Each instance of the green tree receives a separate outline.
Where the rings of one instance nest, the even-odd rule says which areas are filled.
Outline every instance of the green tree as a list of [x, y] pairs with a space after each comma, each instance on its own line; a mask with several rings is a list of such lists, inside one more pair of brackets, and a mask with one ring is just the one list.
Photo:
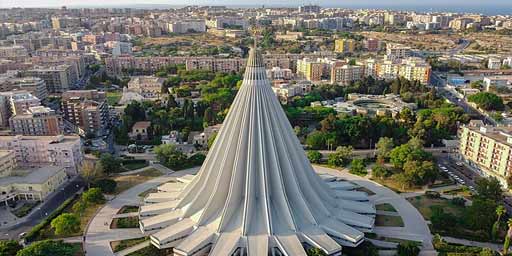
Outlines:
[[80, 169], [80, 174], [83, 178], [89, 189], [92, 182], [103, 175], [103, 168], [101, 162], [101, 161], [95, 164], [90, 161], [84, 161]]
[[106, 178], [105, 179], [101, 179], [94, 182], [93, 186], [101, 189], [102, 193], [110, 194], [114, 193], [117, 187], [117, 183], [115, 180]]
[[468, 101], [470, 102], [474, 102], [479, 107], [485, 110], [495, 110], [499, 111], [504, 110], [504, 105], [503, 101], [500, 97], [495, 94], [487, 92], [481, 92], [468, 96]]
[[187, 167], [188, 163], [188, 159], [186, 155], [183, 153], [177, 150], [175, 146], [169, 144], [165, 144], [155, 147], [154, 151], [156, 154], [159, 161], [168, 167], [172, 169], [181, 169]]
[[484, 231], [488, 235], [491, 233], [492, 227], [496, 219], [496, 211], [495, 213], [496, 206], [496, 202], [488, 199], [475, 198], [472, 203], [470, 207], [469, 205], [464, 212], [464, 216], [463, 220], [465, 224], [465, 227], [475, 231], [479, 230]]
[[326, 144], [326, 138], [327, 138], [326, 134], [320, 131], [317, 131], [315, 130], [308, 135], [306, 139], [306, 143], [311, 149], [315, 149], [315, 150], [324, 148]]
[[318, 164], [320, 163], [322, 158], [322, 154], [318, 151], [310, 150], [307, 152], [307, 156], [310, 162], [313, 163]]
[[212, 109], [211, 107], [207, 107], [204, 113], [203, 121], [207, 126], [214, 125], [215, 123], [215, 114]]
[[5, 256], [16, 256], [16, 253], [22, 249], [23, 249], [23, 245], [22, 247], [17, 241], [13, 240], [0, 240], [0, 255]]
[[416, 242], [406, 241], [408, 242], [403, 242], [398, 245], [397, 250], [397, 256], [415, 256], [419, 255], [420, 251], [420, 249], [418, 243]]
[[497, 178], [493, 177], [488, 177], [490, 178], [479, 178], [476, 182], [476, 186], [477, 196], [484, 199], [487, 199], [495, 201], [501, 201], [503, 196], [503, 193], [500, 181]]
[[506, 212], [506, 210], [504, 206], [500, 204], [500, 205], [497, 206], [495, 212], [497, 217], [496, 221], [493, 225], [492, 230], [492, 239], [496, 241], [497, 237], [500, 227], [501, 218]]
[[328, 156], [328, 164], [334, 166], [336, 166], [340, 167], [345, 165], [349, 162], [352, 157], [353, 153], [353, 148], [350, 146], [341, 146], [336, 149], [336, 151]]
[[75, 256], [78, 252], [76, 247], [71, 244], [67, 244], [62, 241], [42, 240], [44, 241], [38, 241], [31, 244], [18, 252], [16, 256], [57, 256]]
[[56, 235], [70, 235], [76, 233], [80, 231], [80, 220], [78, 216], [72, 213], [63, 213], [51, 221], [51, 227], [56, 231], [54, 231]]
[[391, 176], [392, 173], [388, 169], [381, 165], [377, 164], [372, 167], [372, 175], [373, 177], [381, 179]]
[[437, 178], [438, 172], [436, 168], [433, 163], [434, 162], [428, 161], [424, 161], [408, 160], [403, 167], [404, 173], [401, 174], [406, 176], [405, 180], [407, 181], [407, 186], [420, 185], [424, 185], [433, 182]]
[[363, 159], [356, 158], [352, 160], [350, 167], [350, 173], [362, 176], [367, 175], [366, 166]]
[[510, 246], [510, 242], [512, 238], [512, 218], [510, 218], [509, 220], [508, 218], [507, 224], [508, 228], [507, 233], [505, 237], [503, 248], [503, 255], [508, 255], [509, 248]]
[[381, 137], [377, 143], [376, 148], [378, 160], [379, 158], [380, 160], [379, 162], [383, 163], [389, 156], [392, 150], [393, 150], [394, 144], [392, 139], [387, 137]]
[[108, 174], [116, 173], [120, 172], [121, 168], [121, 161], [117, 158], [107, 153], [105, 153], [100, 155], [100, 163], [102, 167], [104, 172]]
[[73, 212], [79, 215], [80, 216], [82, 216], [86, 209], [87, 209], [88, 205], [88, 204], [82, 197], [81, 199], [77, 201], [77, 202], [73, 204], [72, 208]]
[[105, 199], [105, 198], [100, 188], [91, 188], [83, 193], [82, 196], [83, 200], [88, 203], [95, 204], [103, 203]]

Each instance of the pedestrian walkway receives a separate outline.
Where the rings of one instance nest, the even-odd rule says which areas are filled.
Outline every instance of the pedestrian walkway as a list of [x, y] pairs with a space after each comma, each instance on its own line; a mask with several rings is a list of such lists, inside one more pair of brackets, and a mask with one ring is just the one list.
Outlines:
[[320, 166], [314, 166], [318, 173], [324, 173], [345, 179], [366, 188], [375, 193], [375, 195], [370, 196], [370, 200], [374, 202], [375, 205], [387, 203], [392, 205], [403, 220], [404, 227], [375, 227], [373, 232], [381, 236], [407, 240], [417, 241], [422, 243], [422, 250], [421, 255], [437, 255], [432, 244], [432, 235], [423, 217], [414, 206], [411, 205], [405, 198], [386, 187], [373, 181], [348, 173], [348, 171], [341, 171]]
[[[126, 205], [139, 205], [142, 199], [138, 195], [141, 193], [182, 176], [197, 173], [198, 169], [197, 167], [177, 172], [172, 172], [172, 170], [165, 168], [167, 170], [167, 174], [137, 185], [123, 192], [107, 203], [95, 216], [91, 221], [86, 232], [86, 238], [84, 247], [87, 256], [95, 256], [99, 255], [106, 256], [113, 256], [114, 254], [110, 246], [110, 241], [116, 241], [144, 237], [145, 235], [138, 228], [132, 229], [110, 229], [110, 224], [113, 218], [117, 216], [120, 209]], [[154, 168], [163, 168], [159, 166]]]
[[489, 248], [496, 251], [502, 251], [503, 247], [504, 246], [500, 244], [488, 243], [473, 241], [462, 239], [444, 236], [441, 238], [446, 242], [450, 243], [463, 245], [468, 246], [480, 247], [485, 248]]

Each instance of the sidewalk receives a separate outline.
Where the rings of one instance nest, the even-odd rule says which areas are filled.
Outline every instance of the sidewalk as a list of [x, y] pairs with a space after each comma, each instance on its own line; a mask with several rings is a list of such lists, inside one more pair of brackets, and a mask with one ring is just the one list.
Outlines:
[[177, 172], [167, 172], [167, 175], [163, 175], [137, 185], [123, 192], [107, 203], [97, 214], [91, 221], [86, 233], [86, 239], [84, 247], [87, 256], [95, 256], [99, 255], [106, 256], [110, 256], [114, 255], [110, 246], [111, 241], [123, 240], [147, 236], [137, 228], [133, 229], [110, 229], [110, 225], [105, 225], [105, 223], [109, 223], [116, 217], [119, 210], [126, 205], [138, 205], [142, 199], [138, 195], [143, 192], [156, 187], [161, 184], [182, 176], [189, 174], [195, 174], [199, 168], [195, 168], [189, 169]]

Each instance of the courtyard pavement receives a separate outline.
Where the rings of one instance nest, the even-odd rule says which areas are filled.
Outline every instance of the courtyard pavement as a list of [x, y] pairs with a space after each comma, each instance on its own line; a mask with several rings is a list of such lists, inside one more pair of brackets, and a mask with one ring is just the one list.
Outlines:
[[[141, 193], [178, 177], [189, 174], [195, 174], [199, 168], [194, 168], [177, 172], [169, 172], [165, 175], [140, 184], [129, 189], [120, 194], [106, 204], [91, 221], [86, 231], [85, 250], [87, 256], [106, 255], [115, 255], [110, 246], [111, 241], [130, 239], [144, 236], [139, 229], [110, 229], [110, 223], [124, 205], [138, 205], [142, 204], [142, 199], [138, 195]], [[389, 189], [379, 184], [364, 178], [350, 174], [346, 172], [319, 166], [313, 166], [318, 173], [325, 173], [342, 178], [355, 183], [370, 190], [376, 194], [369, 197], [376, 205], [386, 203], [391, 204], [402, 218], [404, 223], [404, 227], [375, 227], [375, 233], [386, 237], [417, 241], [422, 242], [422, 251], [420, 255], [437, 255], [431, 242], [432, 236], [426, 222], [421, 215], [406, 199]]]
[[141, 229], [110, 229], [110, 225], [112, 220], [123, 206], [128, 205], [141, 205], [143, 198], [139, 197], [138, 195], [143, 192], [181, 176], [189, 174], [194, 174], [198, 171], [198, 167], [177, 172], [168, 171], [167, 174], [137, 185], [125, 191], [118, 195], [110, 201], [106, 203], [106, 205], [98, 211], [97, 215], [91, 220], [86, 231], [84, 248], [87, 256], [94, 256], [101, 255], [103, 256], [114, 255], [111, 248], [110, 243], [112, 241], [123, 240], [142, 237], [144, 236], [140, 230]]

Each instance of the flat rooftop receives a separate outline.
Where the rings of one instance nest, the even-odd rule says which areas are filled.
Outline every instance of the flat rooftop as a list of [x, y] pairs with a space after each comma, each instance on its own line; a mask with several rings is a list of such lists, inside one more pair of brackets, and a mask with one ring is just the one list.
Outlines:
[[59, 166], [46, 166], [37, 168], [29, 169], [17, 169], [13, 170], [13, 175], [11, 176], [0, 178], [0, 186], [10, 185], [11, 184], [40, 184], [46, 182], [50, 178], [59, 172], [63, 170], [63, 167]]

